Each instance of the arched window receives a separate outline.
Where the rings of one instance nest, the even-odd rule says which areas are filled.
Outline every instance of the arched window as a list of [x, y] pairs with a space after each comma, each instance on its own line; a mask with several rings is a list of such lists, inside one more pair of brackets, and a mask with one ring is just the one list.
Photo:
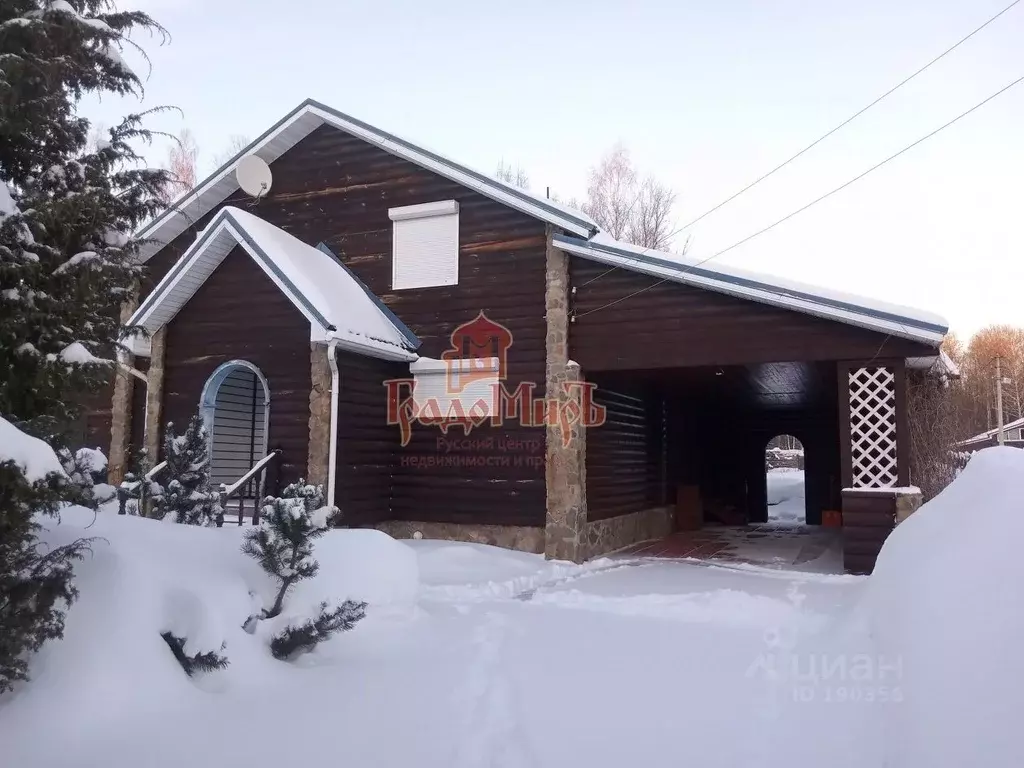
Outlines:
[[796, 437], [786, 434], [775, 436], [767, 445], [765, 452], [767, 514], [769, 521], [783, 523], [802, 524], [806, 522], [806, 503], [804, 461], [804, 447]]
[[214, 485], [234, 483], [267, 452], [270, 403], [270, 393], [266, 379], [256, 366], [244, 360], [233, 360], [219, 366], [206, 382], [201, 397], [200, 412], [209, 433], [211, 460], [211, 480]]

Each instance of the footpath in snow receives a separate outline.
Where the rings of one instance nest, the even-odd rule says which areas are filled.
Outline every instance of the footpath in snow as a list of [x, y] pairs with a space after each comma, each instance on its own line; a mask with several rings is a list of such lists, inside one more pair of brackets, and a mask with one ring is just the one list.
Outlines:
[[[1010, 549], [1024, 529], [1024, 451], [992, 449], [976, 456], [953, 486], [899, 527], [887, 543], [874, 576], [858, 577], [651, 560], [602, 560], [578, 566], [480, 545], [427, 541], [397, 542], [375, 531], [332, 531], [316, 546], [323, 573], [296, 597], [297, 604], [350, 597], [370, 602], [362, 624], [293, 662], [274, 661], [260, 638], [243, 633], [241, 624], [268, 587], [257, 564], [238, 553], [238, 529], [200, 529], [71, 509], [46, 534], [52, 544], [92, 535], [94, 555], [79, 567], [80, 600], [69, 613], [65, 641], [50, 644], [33, 660], [33, 682], [0, 700], [0, 737], [6, 766], [103, 766], [107, 768], [317, 765], [462, 767], [669, 766], [1008, 766], [1024, 764], [1014, 722], [1024, 663], [1015, 648], [1024, 628], [1020, 561]], [[171, 627], [206, 645], [224, 644], [231, 666], [195, 679], [186, 678], [158, 634]]]

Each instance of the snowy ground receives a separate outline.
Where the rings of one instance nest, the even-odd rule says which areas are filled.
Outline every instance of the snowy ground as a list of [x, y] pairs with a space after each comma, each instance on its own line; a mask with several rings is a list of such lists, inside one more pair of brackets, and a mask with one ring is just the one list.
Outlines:
[[805, 507], [804, 470], [784, 468], [770, 469], [766, 473], [768, 516], [770, 521], [801, 522], [805, 521]]
[[[963, 515], [973, 519], [969, 543], [998, 541], [996, 523], [1011, 537], [1023, 532], [1024, 452], [995, 448], [989, 463], [973, 460], [943, 504], [928, 505], [895, 532], [875, 576], [867, 578], [652, 560], [602, 560], [581, 567], [479, 545], [424, 541], [404, 545], [372, 532], [330, 532], [318, 551], [329, 584], [318, 591], [371, 600], [367, 620], [298, 662], [277, 662], [256, 639], [237, 628], [263, 590], [257, 567], [237, 554], [238, 530], [200, 530], [133, 518], [91, 517], [72, 511], [49, 537], [53, 542], [84, 534], [105, 538], [79, 572], [82, 597], [69, 616], [66, 640], [47, 647], [34, 661], [32, 683], [0, 702], [0, 734], [5, 766], [102, 766], [106, 768], [334, 765], [438, 768], [604, 766], [963, 766], [1020, 766], [1024, 759], [1013, 723], [1024, 664], [1015, 649], [1024, 628], [1018, 560], [997, 551], [963, 570], [951, 553], [964, 539]], [[231, 667], [196, 680], [186, 679], [155, 632], [169, 623], [226, 645]], [[989, 505], [978, 503], [979, 488], [991, 488]]]

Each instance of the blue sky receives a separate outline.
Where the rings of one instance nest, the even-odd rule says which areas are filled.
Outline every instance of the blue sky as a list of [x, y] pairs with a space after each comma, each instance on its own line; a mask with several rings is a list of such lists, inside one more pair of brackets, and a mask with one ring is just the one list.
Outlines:
[[[205, 171], [233, 134], [256, 136], [304, 98], [310, 97], [491, 173], [502, 158], [527, 169], [534, 189], [583, 196], [589, 167], [616, 141], [625, 142], [640, 169], [656, 175], [677, 190], [676, 224], [686, 223], [828, 130], [1009, 4], [1010, 0], [721, 1], [699, 2], [518, 0], [514, 3], [449, 0], [445, 3], [296, 0], [287, 4], [250, 0], [124, 0], [120, 5], [146, 9], [173, 34], [171, 45], [147, 47], [153, 63], [143, 106], [177, 104], [186, 116], [162, 115], [153, 125], [175, 132], [186, 124], [197, 136]], [[946, 131], [827, 201], [720, 258], [725, 263], [932, 310], [946, 316], [961, 335], [993, 322], [1024, 324], [1024, 142], [1024, 88], [1021, 84]], [[910, 143], [1024, 74], [1024, 2], [920, 77], [783, 171], [692, 228], [691, 256], [704, 258], [785, 215]], [[107, 98], [87, 111], [107, 123], [138, 104]], [[158, 146], [150, 161], [161, 162], [166, 148]]]

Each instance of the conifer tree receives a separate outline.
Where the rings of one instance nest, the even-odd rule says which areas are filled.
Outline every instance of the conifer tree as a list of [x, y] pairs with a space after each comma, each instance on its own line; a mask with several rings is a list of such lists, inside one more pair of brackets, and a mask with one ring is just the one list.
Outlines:
[[[281, 614], [287, 592], [299, 581], [314, 578], [319, 571], [319, 563], [313, 558], [313, 545], [340, 516], [339, 509], [325, 503], [323, 487], [306, 484], [302, 480], [285, 488], [281, 496], [263, 499], [260, 523], [246, 534], [241, 551], [257, 560], [263, 569], [278, 582], [278, 592], [271, 608], [264, 610], [262, 618], [269, 619]], [[315, 616], [297, 625], [287, 624], [271, 641], [271, 652], [277, 659], [286, 659], [312, 648], [335, 633], [349, 630], [365, 616], [366, 603], [346, 600], [334, 608], [324, 601], [319, 605]]]
[[[143, 167], [136, 147], [152, 138], [139, 114], [128, 115], [92, 148], [87, 147], [90, 122], [78, 109], [84, 95], [141, 93], [141, 81], [121, 57], [132, 32], [164, 32], [146, 13], [118, 10], [109, 0], [4, 0], [0, 5], [0, 387], [0, 415], [14, 427], [56, 443], [77, 415], [84, 396], [101, 391], [112, 375], [112, 354], [121, 336], [119, 302], [129, 297], [140, 271], [134, 260], [140, 244], [127, 235], [161, 210], [158, 193], [167, 182], [167, 171]], [[0, 445], [0, 675], [0, 690], [27, 675], [26, 654], [63, 632], [63, 611], [74, 597], [71, 566], [84, 544], [44, 551], [38, 547], [36, 514], [52, 513], [78, 493], [62, 471], [29, 479], [17, 461], [6, 461]]]
[[161, 475], [164, 490], [162, 496], [155, 503], [156, 516], [189, 525], [213, 525], [220, 510], [219, 495], [211, 487], [209, 470], [210, 464], [208, 434], [200, 418], [198, 415], [192, 417], [184, 434], [177, 437], [172, 423], [168, 423], [165, 431], [164, 454], [167, 465]]

